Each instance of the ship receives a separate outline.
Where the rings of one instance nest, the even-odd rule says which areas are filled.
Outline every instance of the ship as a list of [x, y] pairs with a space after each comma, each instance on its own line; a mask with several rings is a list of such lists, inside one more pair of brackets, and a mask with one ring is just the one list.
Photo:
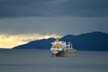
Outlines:
[[50, 49], [51, 55], [51, 56], [56, 57], [68, 57], [75, 56], [75, 52], [77, 51], [73, 48], [72, 49], [72, 44], [70, 42], [60, 41], [59, 38], [55, 38], [57, 39], [55, 41], [51, 43], [52, 45]]

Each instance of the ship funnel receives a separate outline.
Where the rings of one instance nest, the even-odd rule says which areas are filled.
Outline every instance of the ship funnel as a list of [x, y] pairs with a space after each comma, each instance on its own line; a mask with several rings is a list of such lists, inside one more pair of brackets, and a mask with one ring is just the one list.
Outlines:
[[56, 38], [56, 48], [59, 48], [59, 38]]

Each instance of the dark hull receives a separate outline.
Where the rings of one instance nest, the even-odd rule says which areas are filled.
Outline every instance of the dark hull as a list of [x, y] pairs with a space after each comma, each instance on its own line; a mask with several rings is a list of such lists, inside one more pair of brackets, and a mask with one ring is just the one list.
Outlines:
[[56, 54], [52, 54], [53, 57], [70, 57], [75, 55], [75, 53], [74, 52], [70, 52], [60, 51], [60, 52]]

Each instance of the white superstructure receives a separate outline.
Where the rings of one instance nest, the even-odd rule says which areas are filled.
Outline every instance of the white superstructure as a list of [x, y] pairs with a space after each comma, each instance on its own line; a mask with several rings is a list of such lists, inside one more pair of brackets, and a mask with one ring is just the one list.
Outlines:
[[67, 54], [70, 53], [71, 53], [75, 51], [72, 47], [72, 45], [69, 41], [68, 45], [67, 43], [63, 41], [59, 41], [58, 37], [56, 40], [57, 41], [55, 41], [51, 43], [52, 45], [51, 49], [50, 50], [53, 56], [54, 54], [56, 57], [57, 53], [59, 55], [63, 55], [67, 53]]

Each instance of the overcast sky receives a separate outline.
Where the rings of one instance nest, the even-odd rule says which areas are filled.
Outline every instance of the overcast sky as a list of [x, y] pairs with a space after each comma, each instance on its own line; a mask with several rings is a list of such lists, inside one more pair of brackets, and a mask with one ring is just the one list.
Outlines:
[[38, 33], [43, 34], [52, 33], [56, 33], [61, 35], [72, 34], [78, 34], [90, 32], [97, 31], [108, 32], [108, 11], [108, 0], [0, 0], [0, 33], [18, 34], [23, 33]]
[[107, 17], [108, 15], [108, 0], [0, 0], [0, 16], [3, 17], [9, 17], [24, 16], [74, 16], [89, 17]]
[[91, 32], [95, 32], [97, 31], [104, 32], [108, 33], [108, 0], [0, 0], [0, 48], [11, 48], [28, 42], [33, 40], [42, 39], [46, 39], [52, 37], [58, 37], [70, 34], [76, 35]]

